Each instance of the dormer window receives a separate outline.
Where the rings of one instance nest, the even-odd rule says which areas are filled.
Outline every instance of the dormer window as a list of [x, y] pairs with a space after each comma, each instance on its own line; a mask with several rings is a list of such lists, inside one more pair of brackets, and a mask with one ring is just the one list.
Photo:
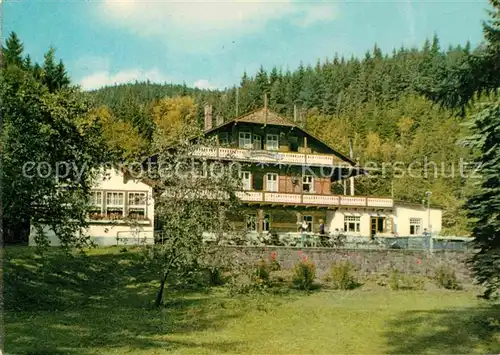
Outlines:
[[279, 150], [279, 140], [278, 135], [270, 134], [269, 133], [266, 137], [266, 144], [267, 150]]
[[239, 135], [239, 148], [251, 149], [252, 147], [252, 140], [251, 133], [247, 132], [240, 132]]

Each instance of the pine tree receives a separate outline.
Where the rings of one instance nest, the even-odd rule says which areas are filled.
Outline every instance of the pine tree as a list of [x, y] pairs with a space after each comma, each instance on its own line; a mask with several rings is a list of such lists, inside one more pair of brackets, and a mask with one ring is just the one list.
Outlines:
[[11, 65], [15, 65], [21, 68], [23, 63], [22, 53], [23, 55], [24, 46], [15, 32], [12, 32], [6, 42], [6, 47], [2, 47], [3, 65], [5, 67]]
[[490, 104], [476, 116], [473, 125], [475, 134], [470, 141], [480, 154], [477, 163], [481, 164], [481, 190], [469, 200], [467, 206], [470, 218], [474, 218], [475, 222], [472, 233], [474, 237], [474, 245], [479, 251], [472, 257], [473, 269], [477, 279], [486, 289], [484, 296], [489, 299], [495, 291], [500, 292], [500, 162], [500, 99]]
[[278, 71], [276, 67], [273, 67], [269, 76], [269, 81], [270, 87], [272, 87], [276, 81], [280, 79], [280, 76]]
[[249, 81], [246, 71], [244, 71], [242, 77], [240, 81], [240, 87], [244, 87], [248, 82]]
[[24, 60], [23, 65], [26, 70], [32, 70], [33, 68], [33, 67], [30, 55], [29, 56], [28, 54]]
[[56, 89], [60, 89], [66, 87], [70, 84], [70, 80], [68, 76], [64, 65], [62, 61], [63, 60], [60, 60], [56, 67], [55, 72], [55, 78], [54, 80], [56, 85]]
[[[477, 160], [481, 167], [481, 190], [469, 200], [467, 205], [469, 216], [476, 220], [473, 228], [474, 244], [479, 251], [472, 257], [473, 269], [477, 279], [486, 289], [484, 295], [488, 300], [495, 292], [500, 292], [500, 158], [500, 99], [497, 95], [496, 100], [490, 103], [474, 117], [473, 127], [475, 135], [469, 140], [479, 153]], [[500, 76], [500, 64], [496, 63], [496, 66], [491, 67], [495, 60], [500, 59], [500, 0], [489, 0], [494, 9], [488, 12], [492, 19], [484, 24], [483, 29], [487, 44], [488, 53], [482, 69], [491, 75], [496, 75], [497, 84]], [[490, 81], [485, 81], [486, 85], [495, 84]]]
[[263, 67], [262, 65], [261, 65], [259, 70], [256, 75], [255, 79], [255, 83], [258, 89], [258, 93], [259, 95], [263, 95], [265, 93], [269, 93], [270, 89], [269, 88], [269, 82], [268, 78], [267, 73]]

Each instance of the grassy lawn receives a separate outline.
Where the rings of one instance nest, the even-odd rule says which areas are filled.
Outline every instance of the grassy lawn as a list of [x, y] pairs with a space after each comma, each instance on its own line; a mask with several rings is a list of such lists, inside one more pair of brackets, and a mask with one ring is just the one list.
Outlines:
[[321, 290], [307, 293], [295, 291], [280, 295], [265, 294], [230, 296], [225, 288], [185, 288], [170, 286], [167, 295], [168, 301], [165, 307], [158, 310], [151, 307], [157, 284], [154, 273], [142, 267], [137, 253], [119, 253], [116, 249], [93, 252], [90, 256], [67, 259], [54, 252], [42, 260], [34, 257], [31, 250], [24, 248], [7, 248], [4, 261], [5, 305], [5, 353], [10, 354], [213, 354], [227, 353], [256, 354], [364, 354], [387, 353], [401, 354], [420, 353], [432, 354], [451, 353], [500, 353], [500, 327], [491, 323], [490, 318], [500, 319], [500, 310], [476, 299], [474, 291], [392, 291], [383, 287], [348, 291]]

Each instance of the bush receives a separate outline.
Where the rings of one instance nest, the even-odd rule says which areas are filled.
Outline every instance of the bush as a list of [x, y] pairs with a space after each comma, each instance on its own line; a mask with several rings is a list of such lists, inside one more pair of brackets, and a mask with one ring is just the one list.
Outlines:
[[353, 274], [355, 268], [353, 264], [348, 261], [344, 262], [336, 262], [331, 268], [328, 276], [327, 277], [327, 281], [331, 281], [334, 289], [348, 290], [353, 289], [359, 286], [358, 282]]
[[304, 257], [301, 262], [295, 265], [293, 270], [294, 274], [293, 277], [293, 281], [294, 285], [300, 289], [305, 290], [310, 290], [316, 276], [316, 270], [315, 266], [311, 261], [307, 261], [307, 258]]
[[392, 290], [420, 290], [424, 288], [424, 283], [422, 279], [418, 277], [413, 276], [402, 273], [398, 270], [393, 270], [391, 274], [389, 283]]
[[270, 267], [267, 262], [263, 259], [261, 259], [257, 265], [257, 267], [255, 271], [255, 281], [260, 282], [267, 282], [269, 281], [270, 271]]
[[440, 266], [436, 271], [434, 277], [438, 285], [446, 289], [453, 290], [458, 290], [462, 288], [458, 281], [456, 276], [455, 271], [450, 268], [445, 266]]
[[281, 266], [277, 260], [277, 256], [276, 252], [272, 252], [270, 258], [270, 263], [269, 268], [270, 266], [270, 271], [277, 271], [281, 269]]
[[223, 285], [224, 283], [224, 279], [223, 274], [220, 268], [216, 267], [212, 267], [214, 268], [209, 268], [209, 284], [212, 286], [216, 286]]

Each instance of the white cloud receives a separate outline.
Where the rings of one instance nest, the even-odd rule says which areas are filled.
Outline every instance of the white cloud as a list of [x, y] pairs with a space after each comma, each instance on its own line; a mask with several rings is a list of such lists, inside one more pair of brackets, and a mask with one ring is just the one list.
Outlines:
[[297, 23], [301, 24], [303, 26], [308, 26], [320, 22], [327, 22], [332, 20], [336, 18], [337, 14], [337, 6], [333, 6], [336, 4], [326, 3], [311, 3], [311, 7], [305, 14], [302, 18], [298, 19]]
[[263, 1], [227, 0], [212, 1], [206, 0], [191, 0], [187, 1], [171, 0], [142, 1], [138, 0], [104, 0], [99, 10], [100, 15], [108, 22], [120, 27], [126, 27], [135, 34], [146, 36], [154, 36], [169, 42], [174, 42], [190, 45], [189, 41], [198, 40], [197, 47], [207, 46], [206, 39], [217, 42], [218, 36], [236, 36], [249, 33], [261, 29], [268, 23], [274, 20], [287, 19], [293, 23], [308, 26], [315, 23], [329, 21], [335, 18], [338, 6], [336, 2], [297, 2], [290, 0], [278, 0], [270, 2]]
[[149, 80], [152, 82], [162, 83], [171, 81], [167, 77], [156, 68], [145, 71], [138, 69], [133, 69], [120, 71], [112, 75], [109, 71], [99, 71], [92, 74], [81, 79], [79, 83], [84, 90], [91, 90], [100, 88], [106, 86], [111, 86], [111, 85], [128, 83], [136, 81], [144, 81]]
[[211, 89], [216, 89], [217, 87], [209, 82], [208, 80], [204, 79], [200, 79], [193, 83], [193, 86], [200, 89], [208, 89], [213, 90]]

